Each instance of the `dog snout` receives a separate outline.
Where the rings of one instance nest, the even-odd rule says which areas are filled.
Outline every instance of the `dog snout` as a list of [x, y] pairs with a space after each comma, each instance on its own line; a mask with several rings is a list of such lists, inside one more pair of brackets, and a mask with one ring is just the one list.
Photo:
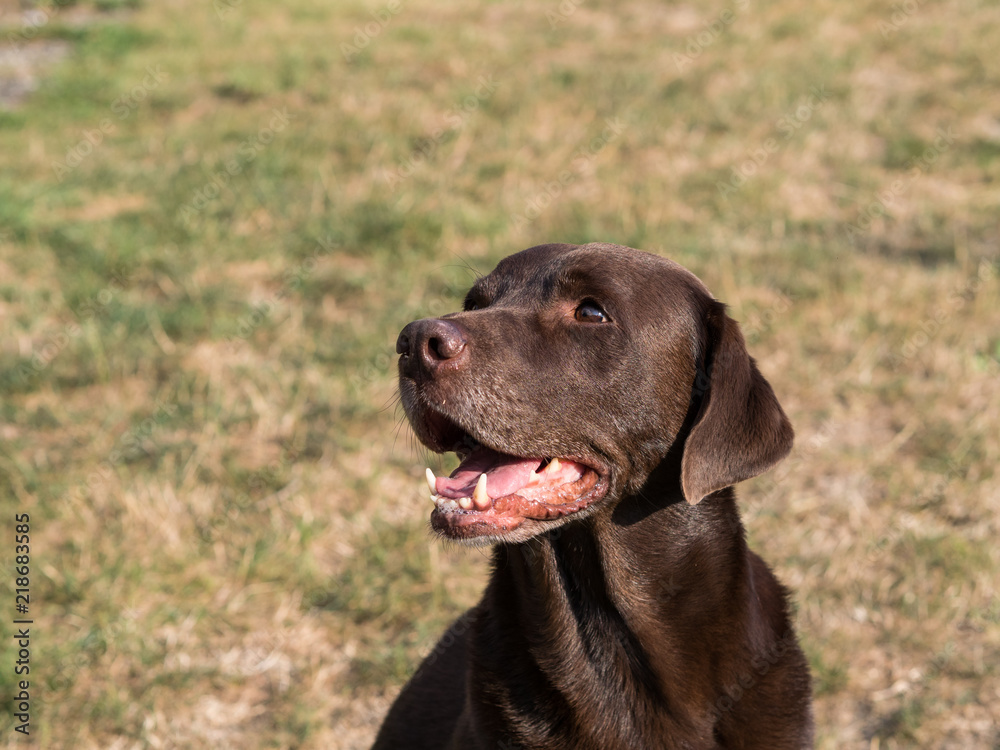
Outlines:
[[468, 360], [468, 344], [465, 334], [455, 323], [441, 319], [423, 319], [411, 323], [404, 328], [397, 339], [396, 351], [400, 356], [401, 373], [410, 377], [429, 376], [433, 377], [443, 365], [453, 370], [459, 368]]

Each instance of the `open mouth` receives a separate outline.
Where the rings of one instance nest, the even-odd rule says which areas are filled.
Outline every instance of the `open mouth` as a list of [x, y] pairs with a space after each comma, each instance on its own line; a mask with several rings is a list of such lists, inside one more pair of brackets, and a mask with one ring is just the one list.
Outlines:
[[605, 487], [597, 470], [576, 460], [560, 457], [518, 457], [494, 450], [465, 435], [456, 450], [462, 461], [449, 477], [436, 477], [429, 468], [426, 473], [428, 487], [436, 507], [431, 516], [432, 528], [448, 536], [466, 538], [508, 532], [519, 527], [529, 519], [540, 522], [558, 519], [584, 509], [604, 494]]

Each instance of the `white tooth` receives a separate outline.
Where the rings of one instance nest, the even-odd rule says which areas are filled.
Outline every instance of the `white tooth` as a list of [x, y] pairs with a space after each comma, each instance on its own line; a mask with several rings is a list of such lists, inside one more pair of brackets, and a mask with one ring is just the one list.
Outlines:
[[478, 510], [485, 510], [489, 508], [491, 503], [487, 491], [487, 486], [488, 482], [487, 475], [484, 471], [480, 476], [475, 487], [473, 496], [474, 504]]
[[432, 496], [437, 494], [436, 487], [436, 478], [433, 472], [430, 468], [426, 468], [425, 473], [426, 481]]
[[444, 512], [449, 512], [457, 510], [459, 506], [454, 499], [441, 496], [435, 496], [433, 499], [438, 509]]
[[561, 461], [557, 458], [552, 458], [550, 462], [546, 468], [546, 470], [551, 471], [558, 471], [561, 467]]
[[472, 498], [466, 497], [458, 499], [458, 503], [461, 508], [465, 510], [469, 510], [473, 507], [473, 503]]

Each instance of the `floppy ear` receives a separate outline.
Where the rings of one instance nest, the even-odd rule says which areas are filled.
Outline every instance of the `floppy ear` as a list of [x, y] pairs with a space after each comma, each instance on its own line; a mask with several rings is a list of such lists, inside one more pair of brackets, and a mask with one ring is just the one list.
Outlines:
[[704, 393], [701, 409], [684, 445], [681, 474], [683, 492], [689, 503], [695, 504], [710, 493], [765, 472], [788, 454], [793, 442], [793, 430], [773, 391], [746, 350], [744, 339], [736, 322], [726, 315], [724, 305], [714, 301], [708, 312], [703, 370], [700, 366], [695, 387]]

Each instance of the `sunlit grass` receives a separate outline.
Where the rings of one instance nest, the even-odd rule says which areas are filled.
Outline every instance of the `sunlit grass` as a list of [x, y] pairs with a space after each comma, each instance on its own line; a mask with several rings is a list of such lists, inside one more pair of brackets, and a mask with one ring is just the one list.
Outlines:
[[[999, 122], [988, 104], [1000, 81], [995, 45], [1000, 16], [989, 4], [918, 5], [912, 14], [877, 4], [723, 3], [712, 6], [595, 2], [332, 4], [310, 0], [57, 3], [28, 39], [16, 4], [0, 0], [0, 44], [67, 42], [70, 52], [39, 73], [39, 87], [15, 109], [0, 109], [0, 497], [4, 514], [29, 511], [33, 521], [33, 718], [41, 747], [367, 747], [393, 695], [453, 617], [475, 602], [487, 575], [486, 553], [443, 545], [429, 535], [421, 467], [447, 472], [450, 460], [419, 451], [394, 402], [394, 340], [408, 320], [455, 310], [471, 280], [509, 252], [543, 241], [614, 241], [668, 255], [696, 272], [744, 325], [751, 348], [797, 427], [797, 447], [782, 469], [741, 489], [751, 540], [796, 594], [799, 633], [815, 670], [819, 747], [993, 746], [1000, 700], [994, 688], [1000, 652], [996, 533], [1000, 352]], [[14, 672], [0, 668], [0, 708], [10, 726]], [[4, 665], [11, 664], [11, 625], [2, 624]]]

